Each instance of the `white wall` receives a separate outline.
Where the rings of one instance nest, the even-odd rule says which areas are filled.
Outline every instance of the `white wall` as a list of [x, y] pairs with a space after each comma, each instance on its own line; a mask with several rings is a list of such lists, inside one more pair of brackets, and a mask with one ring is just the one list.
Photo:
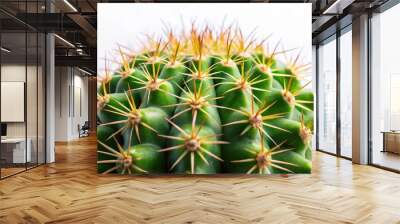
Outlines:
[[[25, 73], [26, 73], [25, 69], [26, 69], [25, 65], [11, 64], [7, 65], [2, 65], [1, 68], [1, 80], [4, 81], [16, 81], [25, 82]], [[7, 137], [25, 137], [25, 123], [23, 122], [10, 122], [12, 123], [7, 123]], [[1, 108], [1, 110], [5, 110], [8, 108]], [[28, 70], [32, 69], [28, 66]]]
[[[68, 141], [76, 139], [79, 137], [78, 128], [78, 124], [83, 125], [88, 119], [88, 78], [84, 76], [80, 71], [75, 68], [69, 67], [56, 67], [55, 100], [55, 141]], [[81, 114], [79, 106], [81, 106]]]
[[[11, 81], [26, 82], [25, 77], [26, 71], [30, 74], [36, 74], [36, 67], [27, 65], [29, 66], [15, 64], [5, 64], [1, 66], [1, 81]], [[7, 122], [7, 133], [8, 137], [25, 137], [25, 122]], [[29, 104], [34, 101], [35, 105], [30, 105], [36, 108], [36, 88], [28, 88], [27, 92], [28, 90], [27, 97], [28, 95], [27, 104]], [[36, 124], [36, 114], [28, 113], [27, 116], [28, 122], [35, 121]], [[29, 80], [29, 86], [33, 85], [36, 86], [36, 81]], [[30, 125], [28, 124], [28, 128], [33, 126], [33, 124]], [[0, 108], [3, 110], [7, 110], [7, 108]]]
[[69, 95], [69, 85], [70, 81], [69, 68], [67, 67], [56, 67], [55, 72], [55, 141], [67, 141], [68, 139], [69, 126], [68, 122], [69, 112], [69, 104], [68, 102], [69, 98], [68, 93]]
[[71, 105], [74, 104], [74, 108], [72, 108], [71, 130], [71, 134], [72, 138], [77, 138], [79, 137], [78, 128], [77, 129], [78, 124], [82, 126], [86, 120], [87, 122], [88, 120], [88, 78], [80, 75], [82, 73], [76, 74], [75, 72], [74, 79], [74, 83], [73, 83], [75, 91], [71, 92], [75, 96], [71, 96], [74, 101]]

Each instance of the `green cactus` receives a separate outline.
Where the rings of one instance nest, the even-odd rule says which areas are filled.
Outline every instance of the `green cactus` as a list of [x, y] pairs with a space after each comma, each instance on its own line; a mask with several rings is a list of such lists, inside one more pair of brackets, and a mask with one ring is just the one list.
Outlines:
[[151, 144], [139, 144], [128, 148], [124, 148], [116, 141], [117, 148], [113, 148], [106, 144], [98, 140], [98, 145], [104, 148], [109, 151], [98, 150], [98, 153], [112, 157], [112, 159], [99, 160], [98, 163], [99, 165], [106, 164], [112, 164], [111, 168], [102, 173], [109, 173], [115, 171], [122, 174], [132, 174], [136, 173], [140, 174], [163, 173], [165, 172], [165, 163], [164, 154], [159, 152], [160, 149], [159, 146]]
[[[112, 148], [117, 148], [117, 145], [114, 139], [108, 139], [114, 132], [114, 130], [110, 127], [104, 126], [101, 126], [97, 127], [97, 140], [102, 142], [104, 144]], [[108, 150], [100, 144], [98, 144], [98, 152], [97, 157], [98, 161], [106, 160], [110, 160], [114, 159], [114, 156], [107, 154], [101, 153], [103, 150], [103, 152], [107, 152]], [[98, 164], [98, 172], [101, 173], [105, 172], [115, 166], [115, 163], [109, 163], [107, 164]]]
[[[155, 39], [149, 37], [146, 45], [141, 51], [134, 54], [128, 54], [119, 49], [121, 61], [119, 68], [113, 74], [106, 69], [98, 90], [98, 119], [101, 123], [98, 127], [98, 172], [103, 173], [136, 174], [161, 173], [194, 174], [238, 173], [256, 174], [311, 173], [311, 167], [314, 96], [312, 92], [305, 89], [308, 84], [302, 79], [309, 66], [300, 61], [300, 52], [296, 57], [287, 59], [288, 50], [277, 51], [279, 44], [271, 48], [267, 38], [258, 41], [254, 33], [245, 36], [239, 29], [225, 28], [213, 30], [207, 25], [202, 31], [193, 25], [190, 31], [179, 36], [170, 31], [165, 38]], [[283, 54], [286, 60], [278, 57]]]
[[174, 128], [171, 131], [170, 136], [162, 136], [170, 140], [169, 143], [169, 147], [160, 150], [160, 152], [169, 152], [168, 159], [170, 166], [169, 170], [174, 173], [207, 174], [212, 174], [219, 173], [222, 160], [220, 157], [221, 154], [219, 144], [224, 144], [228, 143], [217, 139], [217, 134], [211, 129], [205, 126], [201, 126], [195, 125], [196, 120], [193, 120], [192, 124], [186, 124], [180, 127], [172, 122], [170, 122]]

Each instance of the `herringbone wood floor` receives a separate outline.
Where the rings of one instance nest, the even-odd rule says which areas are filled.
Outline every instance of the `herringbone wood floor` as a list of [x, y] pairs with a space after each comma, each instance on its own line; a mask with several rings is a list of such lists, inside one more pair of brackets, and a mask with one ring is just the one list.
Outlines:
[[292, 175], [288, 177], [276, 176], [182, 177], [138, 177], [104, 176], [96, 175], [96, 146], [94, 138], [87, 138], [80, 141], [57, 145], [57, 163], [43, 166], [19, 175], [0, 181], [0, 223], [179, 223], [374, 223], [400, 223], [400, 175], [366, 166], [352, 165], [349, 161], [340, 159], [321, 153], [315, 153], [313, 175]]

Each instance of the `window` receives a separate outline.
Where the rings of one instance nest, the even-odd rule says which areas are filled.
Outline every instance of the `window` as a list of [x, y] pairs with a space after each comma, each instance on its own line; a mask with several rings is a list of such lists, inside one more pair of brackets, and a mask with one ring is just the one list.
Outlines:
[[345, 157], [352, 158], [352, 37], [351, 26], [346, 29], [342, 33], [340, 37], [340, 145], [340, 154]]
[[373, 16], [371, 20], [372, 38], [372, 50], [371, 58], [372, 62], [371, 83], [371, 97], [370, 101], [371, 107], [370, 111], [372, 147], [370, 155], [370, 159], [373, 164], [396, 170], [400, 170], [400, 105], [399, 101], [400, 89], [400, 70], [398, 56], [398, 52], [400, 52], [400, 34], [398, 31], [398, 23], [400, 20], [400, 5], [397, 5], [384, 12]]
[[329, 39], [331, 39], [319, 46], [318, 51], [318, 82], [318, 130], [318, 146], [320, 150], [332, 153], [336, 153], [336, 74], [336, 41], [335, 36]]

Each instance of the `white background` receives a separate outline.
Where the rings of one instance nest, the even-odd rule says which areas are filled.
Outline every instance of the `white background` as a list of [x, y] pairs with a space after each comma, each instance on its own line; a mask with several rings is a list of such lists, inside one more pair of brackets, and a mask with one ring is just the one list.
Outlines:
[[311, 4], [285, 4], [251, 3], [199, 3], [195, 4], [191, 3], [141, 3], [134, 3], [130, 4], [126, 3], [98, 3], [98, 39], [98, 74], [102, 75], [104, 68], [104, 59], [117, 59], [117, 51], [118, 44], [137, 50], [141, 45], [140, 41], [144, 39], [144, 34], [162, 36], [165, 29], [165, 24], [178, 32], [183, 29], [188, 30], [194, 20], [201, 27], [205, 24], [209, 24], [215, 27], [220, 27], [224, 22], [225, 26], [233, 23], [238, 25], [243, 30], [244, 34], [248, 34], [256, 28], [257, 37], [260, 39], [272, 34], [269, 42], [273, 47], [280, 39], [285, 49], [298, 48], [298, 50], [291, 53], [295, 55], [301, 50], [301, 54], [304, 58], [304, 62], [311, 63]]

